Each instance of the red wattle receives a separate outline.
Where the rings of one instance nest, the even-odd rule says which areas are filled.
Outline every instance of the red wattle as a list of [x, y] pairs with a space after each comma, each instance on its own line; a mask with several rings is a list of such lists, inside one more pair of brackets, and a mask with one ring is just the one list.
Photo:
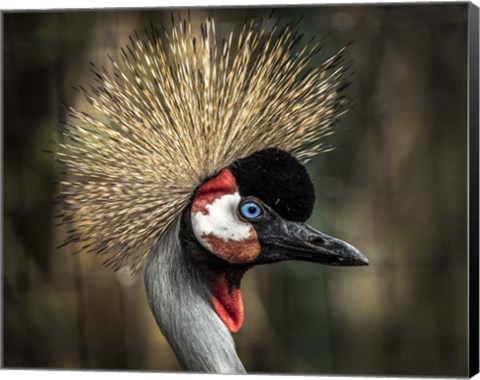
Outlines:
[[239, 331], [243, 324], [244, 316], [244, 310], [242, 296], [239, 288], [234, 287], [230, 291], [228, 284], [224, 275], [218, 277], [217, 281], [210, 287], [211, 297], [214, 309], [217, 314], [227, 327], [231, 333], [235, 333]]

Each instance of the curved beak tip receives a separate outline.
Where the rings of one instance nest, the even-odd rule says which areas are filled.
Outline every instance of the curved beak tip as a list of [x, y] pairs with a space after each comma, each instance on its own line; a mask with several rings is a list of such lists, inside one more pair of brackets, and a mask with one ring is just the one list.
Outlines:
[[362, 255], [361, 259], [360, 257], [358, 261], [358, 266], [367, 266], [369, 265], [369, 261], [368, 258]]
[[336, 263], [332, 263], [333, 265], [352, 266], [367, 266], [369, 265], [369, 261], [367, 257], [366, 257], [358, 251], [354, 252], [350, 252], [345, 254], [341, 256], [336, 257], [337, 261]]
[[367, 266], [369, 265], [369, 261], [367, 257], [357, 249], [352, 246], [348, 244], [347, 245], [351, 250], [351, 254], [350, 259], [351, 265], [356, 266]]

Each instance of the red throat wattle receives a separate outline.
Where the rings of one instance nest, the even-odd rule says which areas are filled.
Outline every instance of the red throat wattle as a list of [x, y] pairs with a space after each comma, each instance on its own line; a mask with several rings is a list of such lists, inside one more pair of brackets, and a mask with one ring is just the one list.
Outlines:
[[227, 281], [224, 275], [220, 275], [217, 279], [210, 287], [211, 297], [214, 309], [217, 314], [227, 327], [231, 333], [235, 333], [239, 331], [243, 324], [244, 316], [244, 310], [242, 296], [239, 288], [233, 287], [230, 289]]

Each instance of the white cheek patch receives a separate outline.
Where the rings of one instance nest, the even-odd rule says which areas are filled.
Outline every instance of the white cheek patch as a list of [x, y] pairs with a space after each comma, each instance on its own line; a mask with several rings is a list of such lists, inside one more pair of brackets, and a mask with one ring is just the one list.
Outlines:
[[248, 239], [251, 229], [251, 225], [240, 220], [237, 216], [237, 209], [241, 199], [239, 193], [224, 195], [216, 199], [211, 204], [205, 205], [208, 213], [204, 214], [200, 212], [193, 212], [191, 218], [194, 233], [198, 240], [204, 244], [203, 240], [203, 236], [212, 234], [221, 239], [226, 240], [236, 240], [238, 241]]
[[236, 192], [232, 194], [225, 194], [217, 198], [211, 203], [206, 205], [204, 211], [191, 212], [191, 219], [193, 231], [197, 239], [204, 247], [217, 256], [227, 261], [234, 263], [244, 263], [252, 260], [260, 253], [260, 247], [255, 230], [252, 225], [239, 219], [237, 215], [237, 210], [241, 200], [240, 193]]

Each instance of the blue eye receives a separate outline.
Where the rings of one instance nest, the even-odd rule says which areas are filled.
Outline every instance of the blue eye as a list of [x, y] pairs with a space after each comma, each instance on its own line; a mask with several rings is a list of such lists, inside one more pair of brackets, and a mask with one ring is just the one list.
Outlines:
[[257, 203], [252, 201], [250, 201], [243, 203], [240, 207], [240, 212], [243, 217], [247, 219], [257, 219], [263, 212], [262, 208]]

